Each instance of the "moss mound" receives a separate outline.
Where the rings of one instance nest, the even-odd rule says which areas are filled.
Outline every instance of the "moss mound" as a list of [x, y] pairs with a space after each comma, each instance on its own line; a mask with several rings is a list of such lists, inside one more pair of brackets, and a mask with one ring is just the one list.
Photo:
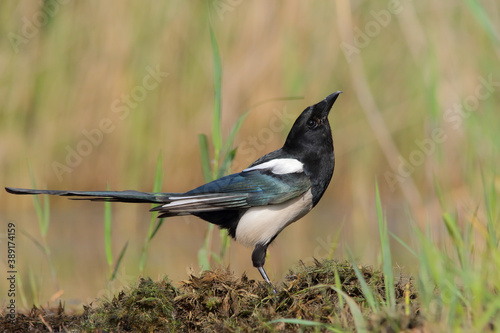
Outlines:
[[[287, 274], [286, 281], [276, 286], [277, 294], [273, 293], [272, 287], [263, 282], [248, 279], [246, 275], [237, 278], [227, 270], [204, 271], [200, 276], [192, 276], [176, 288], [167, 278], [156, 282], [144, 277], [134, 286], [122, 291], [111, 300], [97, 300], [84, 308], [84, 313], [79, 316], [65, 315], [62, 306], [56, 312], [35, 308], [27, 315], [19, 315], [13, 325], [2, 319], [3, 332], [17, 329], [24, 331], [65, 331], [70, 330], [128, 332], [138, 331], [161, 332], [187, 331], [220, 332], [256, 332], [314, 330], [354, 330], [357, 325], [345, 298], [341, 299], [333, 288], [339, 281], [343, 292], [356, 302], [361, 309], [367, 329], [371, 331], [392, 332], [421, 327], [422, 323], [415, 300], [414, 288], [410, 279], [401, 276], [394, 287], [398, 306], [392, 310], [382, 309], [375, 312], [369, 306], [353, 268], [348, 262], [324, 261], [308, 266], [301, 263]], [[369, 267], [359, 267], [362, 274], [377, 300], [383, 300], [386, 293], [382, 274]]]

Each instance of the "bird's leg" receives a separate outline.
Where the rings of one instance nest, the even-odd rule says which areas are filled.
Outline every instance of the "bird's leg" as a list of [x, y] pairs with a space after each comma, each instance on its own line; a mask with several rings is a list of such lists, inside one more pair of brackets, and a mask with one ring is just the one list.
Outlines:
[[257, 268], [259, 271], [264, 280], [268, 283], [271, 284], [271, 283], [267, 275], [267, 274], [262, 266], [261, 267], [257, 267]]
[[276, 294], [277, 293], [268, 276], [263, 267], [265, 262], [266, 253], [268, 245], [269, 244], [261, 244], [257, 243], [252, 254], [252, 259], [254, 267], [256, 267], [265, 281], [270, 284], [273, 288], [273, 292]]

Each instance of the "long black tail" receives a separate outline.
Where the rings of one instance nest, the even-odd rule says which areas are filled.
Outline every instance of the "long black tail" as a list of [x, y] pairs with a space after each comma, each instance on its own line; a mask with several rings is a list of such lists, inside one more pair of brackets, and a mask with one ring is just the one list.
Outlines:
[[176, 193], [154, 193], [140, 192], [131, 190], [123, 191], [73, 191], [51, 190], [46, 190], [26, 189], [6, 187], [6, 191], [12, 194], [23, 195], [35, 195], [42, 194], [64, 196], [73, 197], [69, 199], [78, 200], [105, 201], [137, 203], [166, 203], [170, 202], [169, 197], [172, 196], [179, 195]]

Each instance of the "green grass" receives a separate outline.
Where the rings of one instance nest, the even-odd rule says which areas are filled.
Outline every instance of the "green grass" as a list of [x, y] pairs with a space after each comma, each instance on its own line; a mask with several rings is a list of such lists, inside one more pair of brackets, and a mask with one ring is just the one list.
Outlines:
[[[423, 232], [416, 228], [414, 229], [418, 242], [418, 250], [412, 250], [409, 246], [405, 246], [418, 258], [420, 272], [416, 277], [419, 288], [419, 298], [421, 299], [422, 311], [431, 321], [440, 322], [454, 330], [468, 330], [477, 331], [490, 330], [499, 326], [498, 316], [500, 309], [497, 295], [500, 289], [500, 280], [495, 272], [500, 269], [499, 258], [500, 251], [498, 244], [492, 243], [490, 239], [497, 239], [499, 230], [497, 217], [494, 226], [485, 221], [478, 220], [478, 210], [472, 215], [472, 219], [461, 223], [455, 214], [449, 212], [442, 206], [443, 212], [442, 219], [448, 234], [442, 245], [436, 243], [431, 232]], [[439, 197], [443, 200], [440, 188], [436, 186]], [[478, 232], [478, 230], [485, 230], [489, 224], [488, 232]]]
[[124, 245], [121, 250], [115, 263], [113, 258], [112, 241], [112, 202], [104, 202], [104, 242], [106, 261], [108, 265], [109, 273], [109, 282], [114, 281], [118, 273], [119, 268], [128, 247], [128, 240]]
[[[37, 218], [38, 225], [38, 229], [41, 240], [39, 240], [25, 231], [23, 233], [44, 255], [49, 267], [53, 291], [54, 292], [59, 292], [59, 284], [57, 275], [57, 271], [54, 265], [50, 244], [48, 240], [48, 234], [50, 223], [50, 204], [48, 196], [38, 197], [40, 196], [33, 196], [33, 203]], [[28, 272], [30, 291], [34, 305], [39, 305], [41, 300], [39, 300], [41, 283], [40, 279], [36, 279], [32, 269], [30, 268]], [[22, 282], [23, 277], [18, 277], [18, 283], [20, 296], [24, 306], [28, 305], [26, 297], [27, 291], [26, 291]], [[34, 175], [30, 168], [30, 175], [32, 188], [36, 189], [37, 187]]]
[[[148, 232], [141, 251], [141, 256], [139, 262], [139, 271], [141, 275], [144, 270], [150, 245], [153, 238], [156, 234], [163, 223], [165, 218], [158, 219], [158, 212], [154, 211], [151, 215], [149, 227]], [[161, 153], [158, 155], [153, 191], [154, 193], [161, 192], [163, 175], [163, 168], [162, 157]], [[158, 205], [152, 205], [153, 208]]]
[[[224, 145], [224, 150], [222, 149], [223, 143], [221, 126], [222, 118], [222, 67], [219, 49], [211, 21], [209, 27], [213, 61], [213, 70], [214, 101], [212, 115], [212, 143], [213, 151], [210, 155], [208, 139], [205, 134], [198, 135], [200, 149], [202, 169], [204, 174], [205, 181], [210, 182], [227, 174], [229, 170], [231, 163], [235, 156], [236, 149], [232, 148], [234, 137], [238, 130], [244, 118], [244, 115], [240, 117], [229, 137]], [[218, 256], [212, 249], [212, 239], [215, 226], [211, 223], [208, 227], [203, 245], [198, 252], [198, 263], [202, 270], [210, 269], [211, 259], [215, 259], [219, 264], [223, 262], [226, 253], [229, 246], [229, 236], [225, 230], [221, 230], [219, 234], [221, 241], [221, 247]]]
[[385, 292], [386, 292], [385, 299], [385, 306], [391, 309], [391, 310], [395, 310], [396, 306], [396, 299], [394, 290], [394, 286], [393, 265], [389, 239], [387, 225], [387, 221], [383, 211], [382, 203], [381, 201], [378, 183], [376, 183], [376, 200], [377, 216], [379, 228], [379, 234], [381, 246], [382, 264], [382, 269], [384, 274]]

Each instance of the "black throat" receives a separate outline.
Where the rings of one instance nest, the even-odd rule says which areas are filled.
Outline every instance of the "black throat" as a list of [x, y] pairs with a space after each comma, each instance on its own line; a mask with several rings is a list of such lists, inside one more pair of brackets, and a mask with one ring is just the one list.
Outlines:
[[295, 140], [287, 140], [282, 149], [288, 155], [301, 161], [304, 165], [304, 171], [311, 181], [311, 190], [313, 198], [313, 207], [317, 204], [326, 190], [330, 182], [333, 175], [335, 164], [335, 158], [333, 141], [331, 131], [329, 126], [315, 142]]

